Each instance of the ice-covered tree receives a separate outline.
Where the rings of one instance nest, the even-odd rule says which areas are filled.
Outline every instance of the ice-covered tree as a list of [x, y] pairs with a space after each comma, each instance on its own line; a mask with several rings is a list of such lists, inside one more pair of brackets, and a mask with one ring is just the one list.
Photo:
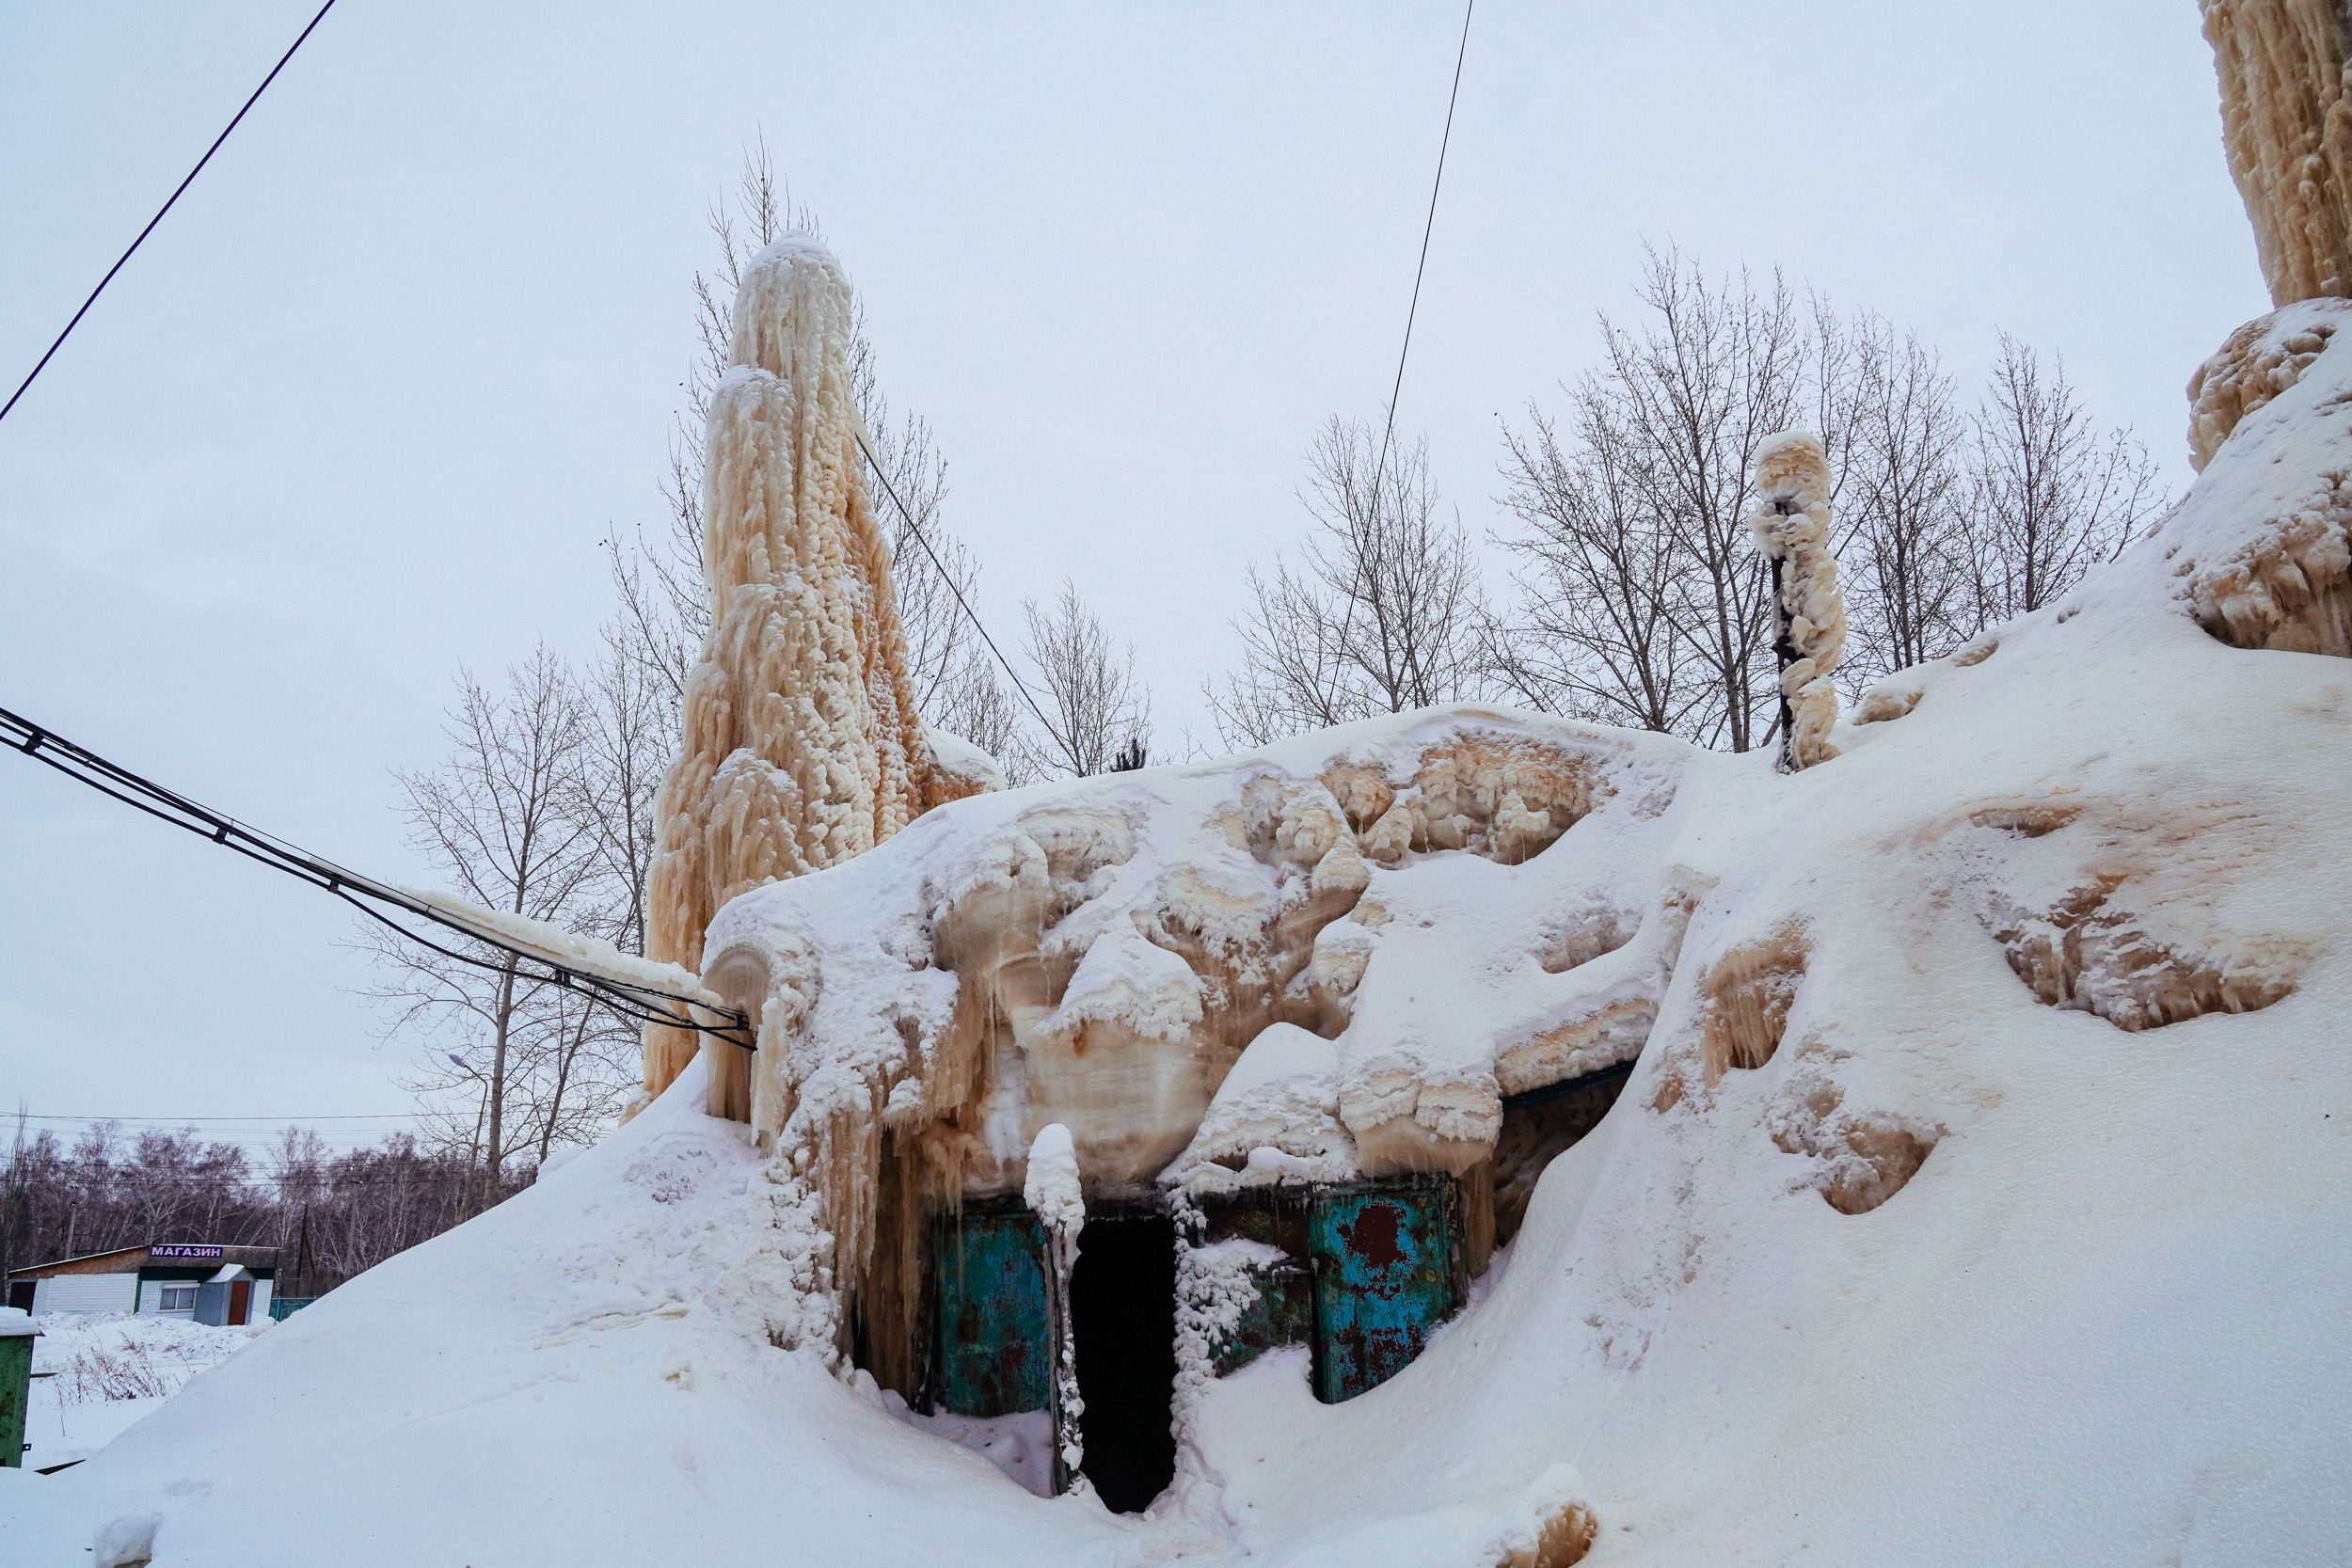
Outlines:
[[1714, 281], [1672, 250], [1650, 254], [1640, 293], [1645, 312], [1629, 326], [1604, 319], [1606, 363], [1567, 385], [1565, 415], [1531, 405], [1525, 428], [1505, 427], [1504, 501], [1520, 525], [1497, 538], [1516, 558], [1517, 600], [1493, 624], [1491, 665], [1515, 700], [1542, 709], [1654, 729], [1737, 751], [1770, 741], [1775, 700], [1769, 584], [1753, 549], [1729, 549], [1724, 520], [1745, 513], [1756, 440], [1800, 417], [1816, 431], [1830, 467], [1855, 653], [1840, 676], [1856, 691], [1892, 671], [1947, 654], [1985, 626], [2052, 602], [2164, 504], [2150, 464], [2129, 433], [2097, 428], [2057, 366], [2006, 336], [1980, 406], [1964, 411], [1932, 350], [1872, 314], [1841, 316], [1817, 298], [1804, 309], [1778, 277], [1766, 288], [1743, 274]]
[[[696, 341], [660, 486], [665, 510], [659, 524], [607, 542], [617, 610], [606, 639], [645, 668], [653, 684], [677, 705], [708, 627], [702, 487], [710, 398], [731, 363], [734, 302], [750, 258], [788, 231], [823, 232], [816, 213], [794, 199], [761, 140], [748, 148], [731, 198], [713, 201], [707, 220], [716, 251], [711, 266], [691, 277]], [[914, 412], [893, 414], [865, 327], [864, 305], [853, 293], [847, 364], [850, 394], [872, 439], [882, 480], [907, 509], [901, 514], [876, 484], [872, 503], [889, 542], [893, 580], [917, 709], [931, 722], [997, 754], [997, 745], [975, 731], [1000, 731], [1004, 708], [991, 662], [959, 601], [972, 596], [979, 576], [977, 562], [943, 518], [947, 467], [927, 420]]]

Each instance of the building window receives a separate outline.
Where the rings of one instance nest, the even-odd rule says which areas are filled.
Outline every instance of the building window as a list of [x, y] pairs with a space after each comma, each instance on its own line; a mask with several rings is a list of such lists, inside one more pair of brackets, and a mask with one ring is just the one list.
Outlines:
[[158, 1310], [163, 1312], [193, 1311], [196, 1306], [197, 1286], [191, 1285], [166, 1285], [162, 1287]]

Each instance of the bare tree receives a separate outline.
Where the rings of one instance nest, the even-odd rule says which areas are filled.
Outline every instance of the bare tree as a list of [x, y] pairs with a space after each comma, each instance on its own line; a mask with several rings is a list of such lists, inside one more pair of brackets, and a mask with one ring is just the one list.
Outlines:
[[[586, 931], [611, 922], [596, 821], [579, 815], [590, 728], [578, 683], [544, 644], [512, 672], [501, 693], [461, 673], [459, 702], [450, 714], [451, 756], [429, 772], [397, 772], [413, 847], [456, 894], [495, 911]], [[581, 1003], [569, 990], [529, 976], [511, 954], [457, 938], [433, 947], [370, 926], [360, 941], [380, 960], [386, 975], [369, 992], [390, 1011], [389, 1034], [411, 1030], [426, 1038], [422, 1069], [407, 1085], [440, 1113], [444, 1141], [466, 1147], [481, 1174], [480, 1197], [501, 1192], [504, 1164], [520, 1149], [580, 1136], [584, 1129]]]
[[1697, 713], [1696, 737], [1739, 752], [1764, 742], [1758, 718], [1772, 706], [1768, 578], [1743, 521], [1748, 478], [1756, 444], [1820, 404], [1806, 398], [1810, 351], [1806, 320], [1778, 272], [1761, 292], [1745, 270], [1716, 283], [1672, 249], [1648, 252], [1638, 294], [1651, 316], [1637, 331], [1602, 319], [1607, 359], [1593, 390], [1616, 401], [1629, 456], [1624, 470], [1640, 503], [1669, 531], [1682, 562], [1674, 616], [1715, 686], [1711, 698]]
[[[481, 1176], [460, 1152], [424, 1148], [408, 1133], [394, 1134], [376, 1147], [333, 1155], [314, 1132], [289, 1126], [261, 1170], [235, 1143], [203, 1141], [194, 1130], [146, 1129], [127, 1138], [116, 1123], [95, 1123], [68, 1147], [48, 1132], [26, 1136], [22, 1118], [0, 1173], [0, 1256], [12, 1267], [153, 1242], [196, 1240], [279, 1248], [277, 1297], [310, 1297], [461, 1221]], [[506, 1171], [492, 1201], [511, 1196], [532, 1181], [536, 1167], [521, 1163]]]
[[1019, 787], [1041, 778], [1034, 754], [1039, 748], [1030, 732], [1025, 700], [1017, 698], [1007, 682], [1000, 682], [993, 657], [977, 657], [969, 660], [940, 710], [939, 725], [997, 759], [1009, 787]]
[[1488, 633], [1489, 663], [1516, 699], [1541, 710], [1665, 733], [1687, 734], [1716, 690], [1677, 617], [1682, 599], [1678, 579], [1685, 567], [1675, 532], [1645, 506], [1626, 469], [1637, 457], [1613, 402], [1590, 381], [1572, 392], [1573, 447], [1563, 448], [1554, 423], [1531, 404], [1529, 434], [1505, 428], [1505, 503], [1531, 531], [1499, 541], [1519, 557], [1518, 613], [1494, 620]]
[[1565, 433], [1531, 406], [1531, 432], [1505, 431], [1505, 501], [1530, 531], [1499, 540], [1519, 557], [1520, 610], [1493, 624], [1486, 647], [1497, 674], [1520, 700], [1541, 707], [1663, 731], [1739, 752], [1765, 742], [1772, 695], [1768, 575], [1744, 523], [1749, 471], [1757, 442], [1804, 419], [1820, 423], [1834, 449], [1852, 404], [1849, 388], [1835, 383], [1855, 353], [1824, 307], [1804, 311], [1778, 273], [1761, 289], [1745, 270], [1715, 281], [1672, 248], [1648, 250], [1637, 293], [1646, 312], [1635, 326], [1601, 317], [1606, 360], [1565, 388], [1572, 412]]
[[1955, 404], [1953, 384], [1931, 350], [1877, 317], [1858, 317], [1847, 338], [1858, 348], [1851, 378], [1857, 389], [1843, 452], [1838, 546], [1851, 632], [1839, 679], [1855, 694], [1888, 673], [1947, 654], [1965, 639], [1973, 599], [1971, 563], [1957, 505], [1968, 422]]
[[1964, 506], [1974, 564], [1974, 624], [1988, 626], [2053, 603], [2072, 588], [2091, 565], [2115, 556], [2167, 500], [2144, 449], [2125, 431], [2099, 432], [2066, 379], [2062, 359], [2044, 370], [2034, 350], [2003, 332], [1998, 360], [1989, 374], [1986, 396], [1973, 421], [1972, 466]]
[[2163, 502], [2143, 451], [2123, 432], [2098, 433], [2061, 374], [2007, 336], [1980, 409], [1964, 415], [1933, 352], [1871, 314], [1841, 318], [1818, 297], [1803, 311], [1779, 276], [1761, 288], [1744, 272], [1714, 283], [1672, 249], [1649, 253], [1639, 293], [1646, 314], [1629, 328], [1603, 318], [1607, 361], [1567, 388], [1570, 414], [1559, 424], [1531, 407], [1531, 428], [1505, 432], [1506, 502], [1524, 528], [1498, 541], [1518, 555], [1518, 606], [1490, 628], [1488, 657], [1499, 679], [1527, 704], [1741, 750], [1766, 743], [1772, 686], [1767, 578], [1743, 526], [1748, 469], [1759, 438], [1802, 422], [1820, 436], [1831, 456], [1853, 649], [1841, 676], [1855, 691], [1886, 673], [1946, 654], [1983, 626], [2049, 602], [2119, 547]]
[[1026, 740], [1029, 769], [1040, 775], [1091, 776], [1111, 770], [1123, 752], [1148, 748], [1151, 726], [1150, 692], [1136, 674], [1133, 646], [1117, 650], [1099, 620], [1067, 579], [1050, 607], [1025, 599], [1026, 654], [1037, 672], [1049, 728], [1045, 738]]
[[1235, 625], [1244, 647], [1243, 670], [1203, 689], [1225, 744], [1258, 744], [1300, 731], [1483, 695], [1487, 686], [1479, 636], [1486, 607], [1477, 562], [1457, 521], [1441, 520], [1423, 440], [1382, 453], [1381, 433], [1334, 417], [1319, 432], [1309, 451], [1309, 486], [1300, 498], [1313, 522], [1295, 566], [1278, 556], [1270, 573], [1250, 569], [1251, 608]]
[[656, 670], [632, 655], [626, 641], [608, 629], [599, 657], [580, 680], [580, 744], [564, 811], [585, 830], [602, 895], [597, 900], [599, 934], [628, 954], [643, 955], [645, 949], [647, 879], [659, 832], [654, 800], [678, 743], [675, 708]]

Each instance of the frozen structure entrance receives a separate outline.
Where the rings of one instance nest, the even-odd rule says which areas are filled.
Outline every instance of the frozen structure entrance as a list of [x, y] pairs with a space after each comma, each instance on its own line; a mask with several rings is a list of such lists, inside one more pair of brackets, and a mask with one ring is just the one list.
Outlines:
[[1090, 1217], [1083, 1232], [1070, 1287], [1070, 1321], [1078, 1386], [1085, 1408], [1080, 1423], [1086, 1457], [1082, 1468], [1107, 1507], [1118, 1513], [1140, 1512], [1173, 1480], [1176, 1451], [1172, 1422], [1176, 1360], [1175, 1291], [1177, 1276], [1177, 1230], [1164, 1214]]
[[[1601, 1121], [1629, 1076], [1621, 1068], [1514, 1097], [1493, 1163], [1464, 1178], [1438, 1175], [1245, 1188], [1204, 1200], [1090, 1204], [1070, 1280], [1066, 1327], [1083, 1411], [1074, 1423], [1084, 1449], [1080, 1470], [1113, 1512], [1146, 1509], [1173, 1480], [1181, 1323], [1190, 1322], [1209, 1376], [1222, 1377], [1279, 1348], [1306, 1347], [1314, 1397], [1329, 1404], [1358, 1397], [1399, 1372], [1422, 1353], [1432, 1330], [1460, 1307], [1496, 1243], [1512, 1239], [1543, 1166]], [[977, 1198], [931, 1221], [926, 1239], [926, 1360], [906, 1395], [919, 1408], [986, 1418], [1045, 1409], [1063, 1426], [1053, 1367], [1058, 1351], [1046, 1227], [1018, 1198]], [[1070, 1483], [1057, 1462], [1056, 1490]]]
[[1057, 1485], [1087, 1484], [1116, 1510], [1144, 1509], [1173, 1480], [1185, 1429], [1214, 1380], [1276, 1358], [1326, 1403], [1360, 1398], [1411, 1364], [1519, 1227], [1544, 1165], [1600, 1120], [1658, 1013], [1694, 895], [1641, 858], [1665, 850], [1676, 743], [1464, 708], [1309, 737], [1225, 769], [1084, 780], [1045, 798], [985, 794], [955, 802], [866, 852], [859, 871], [779, 880], [732, 897], [709, 926], [703, 980], [755, 1025], [756, 1051], [730, 1042], [706, 1076], [713, 1113], [746, 1117], [773, 1167], [805, 1288], [785, 1348], [817, 1342], [927, 1417], [1051, 1418]]

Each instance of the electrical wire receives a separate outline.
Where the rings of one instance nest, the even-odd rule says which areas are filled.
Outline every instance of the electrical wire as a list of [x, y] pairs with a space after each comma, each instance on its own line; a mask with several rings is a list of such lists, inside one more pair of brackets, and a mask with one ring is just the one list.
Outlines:
[[127, 249], [111, 267], [0, 410], [0, 419], [5, 419], [116, 276], [168, 212], [327, 13], [336, 0], [327, 0], [305, 28]]
[[[156, 784], [6, 709], [0, 709], [0, 740], [109, 797], [327, 892], [405, 939], [455, 961], [494, 974], [509, 973], [572, 990], [635, 1024], [656, 1024], [715, 1036], [754, 1051], [748, 1018], [704, 998], [686, 996], [647, 984], [602, 974], [519, 944], [489, 926], [473, 924], [414, 895], [345, 869]], [[509, 957], [494, 962], [444, 945], [391, 918], [379, 903], [432, 923]], [[705, 1025], [692, 1018], [693, 1007], [727, 1021]]]
[[1393, 423], [1423, 278], [1442, 179], [1458, 93], [1474, 1], [1466, 0], [1465, 16], [1441, 144], [1408, 312], [1408, 317], [1389, 407], [1382, 448], [1375, 469], [1374, 487], [1375, 498], [1392, 435]]
[[355, 1115], [271, 1117], [265, 1116], [221, 1117], [75, 1116], [24, 1112], [0, 1116], [0, 1122], [15, 1119], [43, 1121], [151, 1123], [175, 1126], [199, 1123], [254, 1122], [275, 1125], [321, 1121], [359, 1121], [375, 1122], [415, 1118], [434, 1114], [421, 1112]]
[[912, 513], [895, 490], [866, 437], [860, 420], [854, 438], [876, 477], [956, 600], [1048, 734], [1069, 757], [1075, 758], [1075, 749], [1045, 716], [1043, 710], [974, 610], [930, 545]]
[[[1441, 142], [1408, 310], [1408, 316], [1386, 418], [1383, 439], [1371, 483], [1372, 504], [1376, 508], [1387, 458], [1392, 439], [1393, 426], [1426, 264], [1455, 108], [1475, 0], [1466, 0], [1465, 15]], [[1344, 610], [1339, 641], [1342, 658], [1352, 626], [1352, 614], [1358, 595], [1352, 594]]]

